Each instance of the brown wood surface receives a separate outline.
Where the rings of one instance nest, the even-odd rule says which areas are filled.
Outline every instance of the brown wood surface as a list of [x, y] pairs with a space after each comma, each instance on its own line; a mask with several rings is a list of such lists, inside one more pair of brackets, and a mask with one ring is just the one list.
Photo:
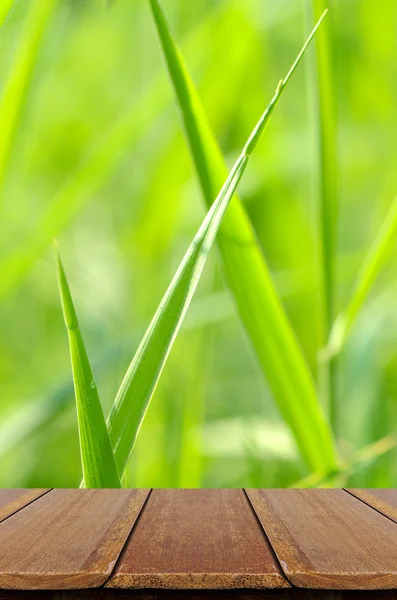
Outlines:
[[343, 590], [323, 591], [294, 588], [254, 590], [245, 589], [235, 590], [162, 590], [151, 589], [147, 590], [130, 590], [102, 588], [85, 590], [53, 591], [0, 591], [0, 600], [397, 600], [395, 591], [380, 590], [376, 591], [355, 591]]
[[0, 522], [7, 518], [11, 515], [49, 491], [49, 489], [0, 489]]
[[0, 588], [11, 589], [69, 589], [94, 587], [102, 585], [110, 574], [148, 494], [148, 490], [129, 490], [125, 489], [113, 490], [65, 490], [57, 489], [49, 492], [10, 517], [0, 524]]
[[106, 585], [112, 587], [200, 589], [263, 588], [285, 587], [289, 585], [281, 571], [243, 491], [239, 490], [204, 489], [196, 490], [176, 490], [169, 489], [153, 491], [111, 578]]
[[383, 514], [397, 523], [397, 489], [349, 489], [348, 492]]
[[301, 587], [323, 589], [388, 589], [397, 588], [397, 525], [356, 498], [342, 490], [323, 490], [319, 489], [307, 490], [293, 489], [289, 490], [246, 490], [259, 519], [270, 541], [284, 572], [292, 584]]

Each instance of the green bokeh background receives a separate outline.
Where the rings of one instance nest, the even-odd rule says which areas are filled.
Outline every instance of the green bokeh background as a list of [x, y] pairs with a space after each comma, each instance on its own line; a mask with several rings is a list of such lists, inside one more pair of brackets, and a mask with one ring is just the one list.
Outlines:
[[[43, 38], [0, 191], [0, 487], [78, 486], [81, 476], [76, 418], [66, 335], [61, 313], [51, 239], [56, 232], [106, 414], [135, 349], [205, 212], [149, 9], [146, 0], [59, 0]], [[238, 318], [215, 250], [211, 255], [194, 300], [150, 406], [133, 455], [126, 481], [129, 486], [230, 486], [290, 486], [308, 474], [286, 424], [282, 421]], [[338, 194], [338, 308], [345, 306], [360, 265], [397, 191], [397, 68], [397, 3], [393, 0], [330, 0], [334, 94], [337, 114]], [[287, 88], [240, 187], [240, 194], [252, 220], [278, 291], [315, 377], [320, 340], [320, 299], [315, 130], [309, 86], [313, 55], [308, 55]], [[299, 50], [308, 31], [304, 0], [161, 0], [171, 28], [182, 50], [228, 164], [233, 162], [256, 121]], [[389, 259], [355, 324], [340, 360], [338, 376], [339, 449], [346, 462], [360, 449], [393, 433], [397, 424], [397, 365], [396, 252]], [[74, 184], [81, 200], [75, 210], [67, 197], [61, 208], [55, 202], [85, 157], [115, 130], [122, 132], [104, 145], [109, 149], [120, 146], [109, 169], [95, 165], [98, 186], [87, 192], [82, 178]], [[353, 486], [395, 486], [397, 482], [397, 452], [392, 450], [375, 461], [366, 462], [337, 483]], [[6, 81], [22, 38], [27, 4], [37, 0], [19, 1], [0, 32], [0, 91]], [[62, 232], [39, 226], [52, 204]], [[71, 213], [64, 218], [60, 213], [66, 205]]]

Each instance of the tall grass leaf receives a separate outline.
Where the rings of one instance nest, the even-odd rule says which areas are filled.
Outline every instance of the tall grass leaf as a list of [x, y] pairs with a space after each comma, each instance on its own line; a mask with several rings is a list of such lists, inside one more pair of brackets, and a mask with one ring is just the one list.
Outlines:
[[[54, 387], [49, 390], [41, 390], [37, 399], [26, 398], [17, 401], [20, 408], [13, 410], [11, 416], [5, 415], [0, 425], [0, 461], [12, 450], [26, 443], [48, 427], [70, 407], [73, 401], [73, 380], [68, 378], [62, 382], [57, 381]], [[234, 307], [230, 305], [228, 294], [215, 293], [201, 298], [194, 298], [191, 304], [189, 312], [181, 328], [185, 331], [193, 331], [203, 328], [207, 325], [219, 322], [235, 314]], [[94, 371], [100, 370], [102, 374], [112, 372], [120, 361], [126, 360], [130, 357], [131, 335], [127, 338], [120, 340], [110, 345], [101, 352], [99, 357], [93, 366]], [[194, 412], [196, 416], [200, 409], [197, 399], [196, 406], [187, 408], [188, 413]], [[188, 460], [189, 456], [188, 452], [183, 455], [183, 461]], [[199, 390], [195, 389], [194, 395], [200, 396]], [[189, 439], [186, 443], [194, 445], [194, 441]], [[201, 382], [200, 387], [205, 386], [205, 382]], [[205, 358], [208, 362], [208, 350]], [[186, 475], [186, 470], [180, 469]], [[208, 347], [208, 335], [206, 339]]]
[[395, 198], [377, 235], [366, 256], [356, 279], [350, 300], [345, 310], [338, 317], [335, 322], [331, 332], [329, 345], [327, 351], [331, 357], [341, 350], [345, 342], [353, 324], [385, 262], [390, 254], [392, 247], [395, 242], [395, 235], [397, 231], [397, 198]]
[[[337, 221], [337, 188], [336, 129], [331, 57], [331, 23], [328, 19], [316, 37], [315, 45], [316, 57], [315, 96], [317, 107], [316, 113], [319, 157], [320, 219], [320, 241], [322, 249], [322, 262], [324, 297], [325, 337], [332, 324], [334, 312], [335, 278], [335, 252]], [[328, 4], [327, 0], [311, 0], [313, 17], [315, 22], [323, 12]]]
[[248, 156], [245, 151], [239, 157], [219, 194], [204, 220], [192, 243], [189, 247], [147, 330], [125, 376], [117, 395], [108, 420], [108, 426], [118, 469], [123, 473], [132, 450], [155, 387], [188, 308], [196, 288], [208, 254], [232, 195], [247, 165]]
[[121, 487], [120, 481], [95, 381], [80, 330], [72, 298], [66, 276], [59, 255], [57, 257], [59, 287], [65, 323], [68, 333], [72, 369], [76, 401], [79, 434], [81, 461], [83, 472], [83, 486], [89, 488], [108, 488]]
[[[322, 285], [321, 297], [322, 301], [322, 310], [321, 346], [326, 345], [335, 314], [335, 289], [337, 226], [337, 166], [336, 125], [334, 99], [334, 87], [332, 77], [331, 50], [331, 22], [329, 18], [316, 36], [315, 49], [315, 68], [311, 74], [312, 91], [316, 136], [316, 153], [318, 157], [318, 204], [319, 226], [320, 266]], [[332, 361], [319, 361], [319, 382], [320, 398], [327, 410], [331, 425], [335, 434], [337, 417], [336, 394], [336, 364]], [[328, 4], [327, 0], [307, 0], [309, 21], [309, 29], [312, 22], [317, 20]]]
[[9, 13], [14, 2], [14, 0], [0, 0], [0, 27], [2, 26], [6, 19]]
[[[204, 220], [176, 273], [149, 326], [123, 381], [108, 419], [109, 431], [119, 471], [123, 472], [133, 448], [151, 398], [160, 375], [196, 288], [207, 257], [238, 183], [281, 94], [315, 32], [315, 29], [285, 78], [280, 82], [272, 100], [255, 127], [246, 144]], [[312, 415], [319, 416], [315, 422], [322, 430], [313, 442], [319, 444], [312, 453], [308, 452], [307, 457], [312, 464], [324, 468], [334, 463], [332, 441], [327, 445], [327, 438], [322, 436], [322, 432], [326, 432], [325, 422], [321, 420], [319, 408], [314, 395], [312, 405], [305, 415], [306, 419], [300, 419], [302, 447], [310, 449], [310, 445], [304, 441], [311, 436]], [[291, 408], [298, 417], [301, 407], [297, 405]], [[159, 14], [157, 4], [151, 3], [157, 19]], [[324, 450], [328, 451], [328, 457], [324, 451], [319, 461], [316, 457]], [[286, 375], [279, 370], [280, 377]], [[261, 318], [266, 319], [266, 312]]]
[[[242, 322], [257, 354], [259, 362], [270, 385], [280, 411], [293, 433], [302, 455], [311, 469], [327, 470], [335, 465], [336, 460], [331, 433], [318, 402], [313, 381], [302, 353], [271, 280], [270, 274], [248, 217], [241, 203], [236, 196], [232, 201], [221, 228], [218, 241], [228, 282], [234, 296]], [[180, 52], [170, 34], [163, 14], [156, 0], [151, 0], [151, 7], [164, 54], [178, 100], [186, 133], [206, 204], [211, 205], [212, 200], [224, 177], [225, 167], [220, 150], [208, 124], [205, 114]], [[279, 85], [277, 92], [268, 109], [270, 113], [319, 25], [321, 18], [287, 76]]]
[[[21, 41], [11, 68], [9, 77], [4, 84], [3, 93], [0, 103], [0, 190], [4, 180], [8, 160], [24, 103], [32, 76], [38, 52], [40, 48], [42, 38], [56, 4], [55, 0], [47, 0], [27, 3], [28, 8], [25, 26], [21, 33]], [[6, 1], [4, 11], [10, 3]], [[3, 13], [0, 8], [0, 22]]]
[[[131, 233], [126, 232], [134, 241], [134, 245], [153, 260], [166, 250], [171, 240], [176, 233], [175, 229], [186, 204], [183, 195], [179, 193], [191, 168], [190, 154], [182, 151], [184, 142], [183, 133], [179, 128], [175, 128], [173, 120], [169, 120], [168, 126], [162, 128], [161, 143], [157, 149], [153, 177], [149, 178], [142, 201], [142, 210], [131, 226]], [[224, 130], [240, 111], [240, 93], [242, 82], [246, 77], [246, 64], [256, 52], [260, 37], [244, 10], [244, 5], [239, 5], [234, 12], [228, 11], [227, 18], [222, 20], [222, 28], [214, 27], [214, 33], [207, 38], [213, 40], [213, 45], [201, 63], [201, 73], [200, 80], [202, 88], [210, 94], [209, 100], [217, 128]], [[239, 29], [240, 35], [228, 52], [228, 60], [220, 70], [214, 58], [220, 53], [237, 28]], [[167, 194], [173, 202], [163, 202], [163, 193], [164, 177], [167, 181]], [[174, 99], [167, 78], [162, 78], [170, 97], [174, 109]], [[223, 183], [223, 178], [212, 198], [213, 199]], [[228, 95], [224, 94], [224, 89], [228, 89]], [[196, 21], [192, 30], [196, 31]], [[178, 161], [173, 160], [178, 154]], [[164, 69], [160, 70], [164, 77]]]

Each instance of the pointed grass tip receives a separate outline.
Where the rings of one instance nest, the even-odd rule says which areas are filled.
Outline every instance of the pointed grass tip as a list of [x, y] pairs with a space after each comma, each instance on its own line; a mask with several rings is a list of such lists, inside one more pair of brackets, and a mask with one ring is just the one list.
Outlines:
[[306, 40], [302, 48], [287, 74], [285, 78], [280, 80], [277, 86], [273, 99], [265, 111], [250, 137], [243, 151], [244, 156], [250, 156], [257, 145], [275, 106], [276, 105], [283, 90], [297, 67], [305, 52], [315, 35], [320, 25], [328, 12], [328, 7], [322, 14]]

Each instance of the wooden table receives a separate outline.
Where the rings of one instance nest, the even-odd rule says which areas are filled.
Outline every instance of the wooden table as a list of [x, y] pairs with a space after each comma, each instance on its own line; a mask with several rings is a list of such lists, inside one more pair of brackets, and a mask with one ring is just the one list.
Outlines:
[[192, 600], [217, 599], [253, 600], [316, 599], [338, 600], [367, 598], [397, 600], [397, 490], [244, 490], [216, 489], [188, 490], [84, 490], [38, 489], [20, 490], [2, 489], [0, 493], [0, 600], [25, 599], [71, 600], [96, 599], [174, 600], [188, 598]]

